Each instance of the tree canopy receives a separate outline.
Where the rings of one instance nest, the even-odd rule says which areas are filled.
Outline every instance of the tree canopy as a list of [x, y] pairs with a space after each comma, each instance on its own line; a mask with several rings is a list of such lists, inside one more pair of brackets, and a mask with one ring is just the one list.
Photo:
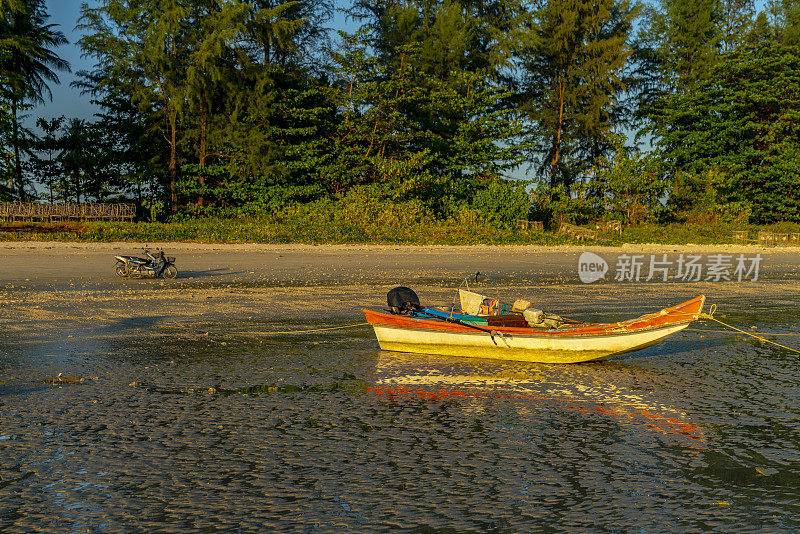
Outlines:
[[684, 172], [696, 175], [712, 172], [721, 175], [718, 185], [721, 202], [742, 202], [752, 206], [753, 216], [760, 221], [800, 220], [800, 99], [800, 49], [778, 44], [767, 44], [737, 50], [725, 56], [712, 70], [712, 75], [691, 94], [672, 95], [660, 101], [661, 111], [657, 117], [659, 141], [666, 162]]
[[[68, 117], [39, 123], [39, 136], [26, 145], [18, 123], [21, 110], [46, 95], [63, 63], [52, 51], [64, 38], [48, 21], [41, 0], [0, 0], [3, 88], [0, 128], [6, 174], [14, 177], [13, 188], [0, 193], [23, 199], [27, 182], [36, 181], [50, 200], [128, 198], [148, 206], [162, 205], [175, 217], [272, 211], [294, 204], [364, 194], [389, 202], [416, 202], [435, 216], [450, 217], [466, 205], [485, 212], [516, 204], [521, 190], [507, 181], [538, 182], [537, 196], [581, 213], [573, 218], [606, 216], [610, 209], [630, 222], [659, 218], [684, 219], [702, 214], [758, 221], [797, 220], [796, 68], [800, 35], [800, 5], [794, 0], [768, 0], [763, 6], [751, 0], [594, 0], [390, 0], [338, 2], [308, 0], [101, 0], [82, 7], [80, 47], [97, 65], [76, 84], [102, 109], [92, 120]], [[355, 28], [352, 32], [334, 31], [330, 25], [337, 8]], [[492, 196], [517, 200], [493, 201]]]

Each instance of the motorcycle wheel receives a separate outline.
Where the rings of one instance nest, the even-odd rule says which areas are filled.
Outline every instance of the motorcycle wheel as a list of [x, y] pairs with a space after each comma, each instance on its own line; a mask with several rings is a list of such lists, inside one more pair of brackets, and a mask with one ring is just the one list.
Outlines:
[[115, 274], [121, 277], [126, 277], [127, 275], [128, 274], [124, 264], [118, 263], [115, 267]]
[[177, 276], [177, 272], [178, 272], [175, 266], [171, 265], [168, 265], [164, 270], [162, 274], [163, 278], [173, 279]]

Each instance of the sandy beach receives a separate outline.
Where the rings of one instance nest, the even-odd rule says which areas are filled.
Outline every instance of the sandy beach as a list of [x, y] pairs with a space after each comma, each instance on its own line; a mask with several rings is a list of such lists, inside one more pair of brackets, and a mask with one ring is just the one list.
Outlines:
[[113, 275], [114, 255], [140, 255], [143, 247], [151, 249], [162, 248], [170, 255], [176, 256], [180, 274], [178, 284], [206, 282], [210, 283], [323, 284], [334, 282], [385, 281], [407, 282], [416, 278], [435, 279], [460, 278], [477, 271], [534, 284], [555, 274], [568, 277], [576, 274], [578, 256], [588, 250], [610, 258], [622, 254], [747, 254], [762, 254], [766, 276], [797, 271], [800, 260], [800, 247], [765, 248], [749, 245], [624, 245], [620, 247], [566, 246], [410, 246], [388, 245], [266, 245], [262, 244], [134, 243], [1, 242], [0, 247], [0, 282], [27, 287], [97, 287], [116, 286], [122, 282]]
[[[182, 243], [150, 243], [151, 250], [162, 246], [168, 255], [176, 255], [179, 274], [176, 280], [144, 279], [121, 279], [114, 274], [114, 254], [139, 254], [144, 244], [123, 243], [0, 242], [0, 324], [9, 331], [46, 332], [51, 327], [61, 328], [88, 321], [115, 321], [157, 317], [160, 322], [181, 324], [253, 319], [363, 321], [362, 307], [384, 306], [386, 291], [401, 284], [415, 289], [424, 303], [445, 304], [452, 301], [455, 289], [464, 278], [479, 271], [493, 277], [503, 298], [522, 296], [560, 313], [623, 314], [655, 309], [703, 293], [721, 309], [762, 301], [767, 303], [794, 300], [800, 280], [800, 248], [765, 249], [753, 246], [679, 246], [645, 245], [616, 247], [458, 246], [324, 245], [233, 245]], [[609, 273], [605, 281], [589, 285], [579, 282], [577, 267], [579, 256], [586, 251], [596, 252], [611, 264], [622, 255], [667, 255], [673, 259], [681, 255], [762, 255], [758, 281], [615, 282]]]

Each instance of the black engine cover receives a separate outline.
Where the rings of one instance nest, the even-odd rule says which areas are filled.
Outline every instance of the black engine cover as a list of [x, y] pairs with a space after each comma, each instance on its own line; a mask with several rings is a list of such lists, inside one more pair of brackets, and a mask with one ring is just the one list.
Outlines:
[[395, 287], [387, 293], [387, 303], [392, 312], [396, 314], [406, 314], [420, 307], [420, 302], [418, 297], [414, 291], [406, 287]]

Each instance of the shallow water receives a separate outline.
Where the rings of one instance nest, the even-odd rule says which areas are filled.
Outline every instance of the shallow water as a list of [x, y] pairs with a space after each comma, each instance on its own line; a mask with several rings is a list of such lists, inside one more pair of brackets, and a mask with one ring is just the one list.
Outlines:
[[[32, 334], [0, 337], [0, 532], [336, 531], [369, 532], [405, 529], [415, 532], [797, 532], [800, 528], [800, 410], [796, 354], [725, 332], [712, 322], [697, 326], [634, 356], [603, 363], [561, 366], [381, 353], [370, 331], [364, 327], [301, 335], [266, 335], [270, 331], [345, 326], [352, 321], [208, 323], [185, 333], [146, 318], [112, 325], [88, 324], [68, 337], [45, 342]], [[794, 296], [779, 304], [742, 299], [725, 321], [759, 332], [796, 333], [800, 315]], [[797, 336], [775, 339], [797, 347]]]

